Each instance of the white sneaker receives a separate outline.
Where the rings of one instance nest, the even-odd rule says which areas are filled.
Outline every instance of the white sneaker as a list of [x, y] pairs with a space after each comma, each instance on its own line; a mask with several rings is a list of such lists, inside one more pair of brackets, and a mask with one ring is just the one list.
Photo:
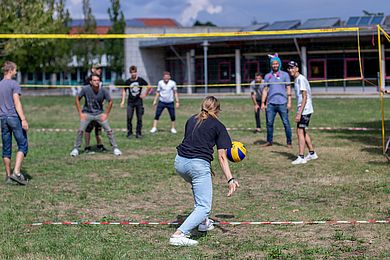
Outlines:
[[156, 133], [157, 132], [157, 128], [155, 127], [153, 127], [150, 131], [150, 133]]
[[113, 153], [114, 155], [118, 156], [122, 155], [122, 153], [118, 148], [114, 148]]
[[198, 241], [193, 240], [188, 238], [183, 234], [179, 235], [172, 235], [170, 238], [169, 242], [171, 245], [178, 246], [194, 246], [198, 244]]
[[177, 132], [178, 131], [174, 128], [171, 128], [171, 133], [176, 134]]
[[73, 157], [75, 157], [79, 155], [79, 153], [78, 149], [74, 148], [71, 152], [70, 155]]
[[309, 153], [306, 157], [305, 156], [306, 161], [314, 160], [318, 159], [318, 155], [316, 153], [312, 154]]
[[302, 157], [298, 156], [297, 159], [292, 162], [293, 165], [304, 164], [308, 163], [307, 162], [305, 158], [300, 158]]
[[213, 224], [214, 224], [214, 221], [208, 218], [206, 218], [200, 225], [199, 223], [198, 230], [198, 231], [203, 232], [205, 232], [213, 230], [215, 228]]

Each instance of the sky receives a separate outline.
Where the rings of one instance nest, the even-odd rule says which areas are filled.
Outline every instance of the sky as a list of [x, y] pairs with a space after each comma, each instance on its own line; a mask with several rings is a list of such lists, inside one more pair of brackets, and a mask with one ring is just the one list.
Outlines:
[[[126, 19], [139, 18], [172, 18], [176, 20], [184, 26], [190, 26], [197, 20], [204, 22], [209, 21], [219, 26], [243, 26], [250, 25], [254, 20], [259, 23], [266, 22], [271, 23], [275, 21], [294, 20], [300, 20], [303, 22], [310, 18], [317, 18], [338, 17], [345, 21], [351, 16], [358, 16], [363, 15], [362, 9], [374, 13], [382, 12], [386, 15], [390, 15], [390, 0], [297, 0], [291, 1], [281, 0], [277, 1], [251, 0], [121, 0], [121, 7]], [[107, 9], [111, 6], [110, 0], [90, 0], [92, 10], [96, 19], [108, 19]], [[82, 13], [82, 0], [66, 0], [66, 5], [70, 12], [73, 19], [83, 18]]]

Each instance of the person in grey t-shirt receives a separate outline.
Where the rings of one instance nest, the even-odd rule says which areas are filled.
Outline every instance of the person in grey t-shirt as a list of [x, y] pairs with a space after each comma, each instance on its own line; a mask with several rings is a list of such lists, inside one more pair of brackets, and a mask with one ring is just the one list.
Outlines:
[[254, 80], [250, 83], [250, 87], [251, 97], [254, 107], [255, 116], [256, 124], [256, 128], [255, 132], [257, 133], [261, 131], [260, 111], [262, 99], [262, 92], [265, 86], [264, 81], [261, 74], [256, 72], [255, 76], [255, 80]]
[[[101, 87], [100, 86], [100, 77], [94, 73], [91, 77], [90, 85], [84, 86], [76, 98], [76, 107], [80, 117], [80, 125], [79, 129], [77, 133], [75, 145], [70, 155], [74, 157], [79, 155], [79, 151], [81, 144], [83, 135], [86, 129], [90, 122], [95, 121], [100, 124], [108, 135], [109, 141], [113, 148], [113, 153], [118, 156], [122, 154], [118, 147], [111, 128], [110, 127], [108, 121], [108, 117], [112, 107], [113, 102], [110, 96], [108, 91]], [[81, 110], [80, 100], [84, 97], [86, 102]], [[108, 105], [105, 112], [103, 110], [103, 103], [106, 99]]]

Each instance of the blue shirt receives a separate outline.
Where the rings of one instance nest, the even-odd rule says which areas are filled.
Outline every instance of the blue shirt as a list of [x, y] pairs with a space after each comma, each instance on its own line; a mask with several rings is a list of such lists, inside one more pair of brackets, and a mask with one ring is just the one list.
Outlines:
[[269, 88], [267, 97], [268, 103], [273, 104], [286, 104], [287, 102], [287, 97], [286, 86], [290, 85], [290, 77], [287, 72], [281, 71], [280, 71], [275, 74], [273, 73], [269, 73], [265, 75], [264, 81], [269, 84], [265, 84]]
[[21, 89], [19, 85], [16, 81], [7, 79], [3, 79], [0, 83], [0, 117], [19, 117], [15, 108], [14, 100], [13, 99], [14, 94], [22, 95], [21, 94]]

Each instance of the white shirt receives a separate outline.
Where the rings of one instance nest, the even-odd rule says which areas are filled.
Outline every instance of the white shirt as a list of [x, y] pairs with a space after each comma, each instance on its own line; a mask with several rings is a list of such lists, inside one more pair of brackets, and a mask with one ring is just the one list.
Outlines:
[[296, 78], [295, 77], [294, 85], [295, 93], [297, 98], [297, 102], [298, 110], [300, 109], [302, 102], [302, 91], [306, 91], [307, 95], [307, 99], [306, 104], [302, 112], [302, 115], [306, 115], [311, 114], [314, 112], [312, 104], [312, 98], [310, 85], [307, 79], [301, 74]]
[[161, 80], [158, 82], [157, 91], [160, 94], [159, 99], [162, 102], [169, 103], [174, 102], [174, 91], [178, 91], [177, 90], [176, 82], [172, 80], [169, 80], [166, 84], [164, 80]]

